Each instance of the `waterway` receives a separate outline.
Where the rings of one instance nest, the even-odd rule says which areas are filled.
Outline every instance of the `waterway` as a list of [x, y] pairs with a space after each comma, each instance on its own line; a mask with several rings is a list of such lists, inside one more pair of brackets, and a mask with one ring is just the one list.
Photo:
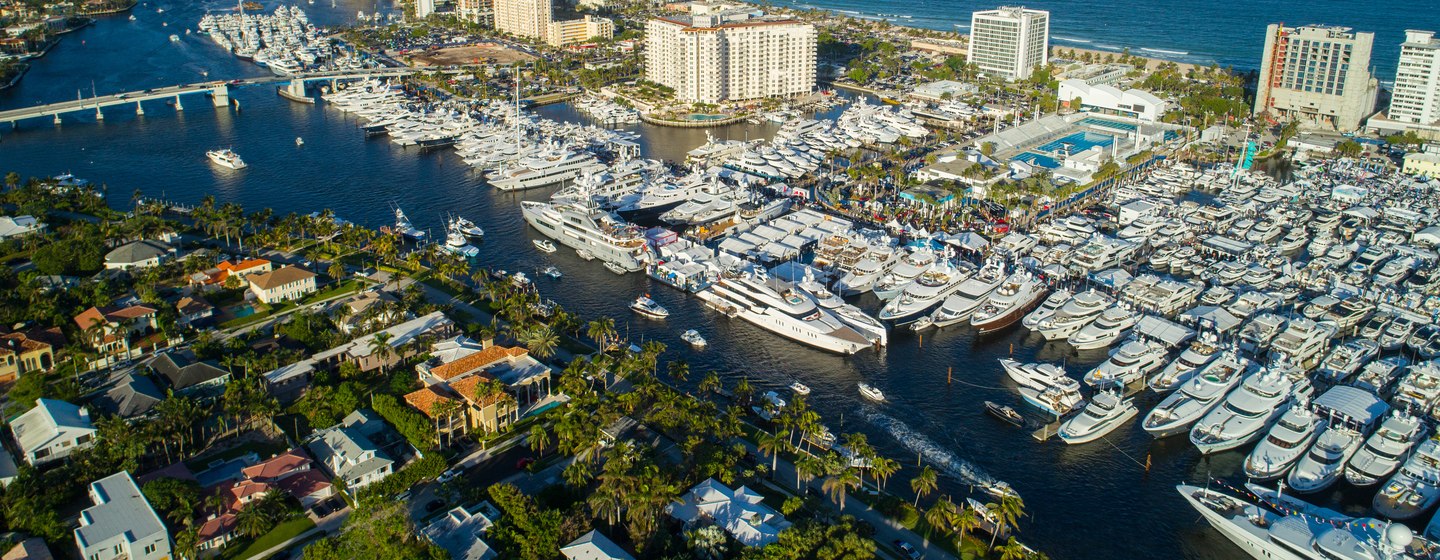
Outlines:
[[[541, 293], [586, 317], [614, 316], [619, 330], [635, 339], [658, 340], [670, 347], [663, 359], [687, 359], [697, 380], [705, 371], [718, 370], [728, 387], [744, 376], [761, 390], [781, 390], [797, 379], [814, 389], [810, 399], [836, 433], [864, 432], [882, 453], [901, 460], [906, 469], [891, 479], [892, 488], [906, 488], [918, 458], [942, 470], [941, 493], [963, 497], [975, 481], [1004, 480], [1020, 491], [1029, 509], [1021, 531], [1025, 541], [1059, 559], [1170, 558], [1227, 559], [1244, 557], [1219, 534], [1202, 525], [1172, 487], [1177, 483], [1238, 474], [1243, 455], [1231, 452], [1204, 460], [1183, 438], [1154, 442], [1133, 421], [1105, 441], [1075, 447], [1035, 443], [1028, 433], [1001, 424], [982, 413], [985, 399], [1021, 405], [1005, 384], [997, 358], [1064, 360], [1077, 376], [1104, 357], [1103, 351], [1078, 354], [1017, 329], [981, 339], [968, 329], [949, 329], [918, 339], [907, 331], [895, 333], [888, 349], [847, 358], [816, 352], [704, 308], [697, 300], [635, 274], [618, 276], [567, 251], [541, 255], [529, 242], [536, 234], [520, 218], [519, 201], [545, 198], [548, 191], [498, 194], [449, 151], [425, 152], [397, 147], [383, 138], [366, 139], [351, 119], [323, 104], [303, 105], [280, 99], [269, 86], [237, 89], [238, 109], [216, 109], [196, 98], [182, 112], [156, 101], [142, 117], [115, 108], [98, 124], [91, 115], [67, 116], [59, 127], [45, 120], [29, 121], [15, 131], [0, 127], [0, 170], [45, 177], [67, 171], [107, 186], [115, 205], [127, 204], [132, 191], [192, 204], [209, 195], [254, 209], [270, 206], [278, 213], [306, 213], [329, 207], [342, 217], [371, 227], [388, 224], [392, 203], [405, 209], [418, 225], [439, 234], [445, 214], [467, 216], [487, 229], [480, 262], [499, 269], [532, 271], [554, 264], [566, 274], [558, 281], [536, 275]], [[0, 94], [0, 109], [70, 98], [93, 82], [101, 93], [192, 81], [204, 70], [213, 79], [263, 75], [263, 70], [229, 58], [202, 37], [188, 36], [177, 46], [166, 39], [221, 3], [194, 5], [165, 0], [163, 19], [151, 4], [137, 8], [137, 23], [115, 16], [74, 34], [41, 60], [18, 88]], [[704, 131], [639, 127], [646, 154], [673, 159], [703, 141]], [[629, 300], [647, 291], [673, 312], [667, 322], [640, 320], [625, 308]], [[204, 150], [232, 146], [251, 166], [235, 173], [208, 164]], [[335, 9], [318, 0], [312, 19], [353, 17], [355, 10], [374, 11], [370, 3], [339, 2]], [[887, 405], [864, 404], [855, 389], [861, 381], [876, 385], [891, 398]], [[755, 137], [773, 132], [766, 126], [744, 125], [714, 130], [718, 136]], [[693, 327], [711, 343], [705, 350], [691, 351], [678, 336]], [[565, 105], [540, 108], [547, 117], [573, 120], [583, 118]], [[1138, 397], [1143, 410], [1158, 400], [1149, 394]], [[860, 302], [873, 310], [874, 298]]]

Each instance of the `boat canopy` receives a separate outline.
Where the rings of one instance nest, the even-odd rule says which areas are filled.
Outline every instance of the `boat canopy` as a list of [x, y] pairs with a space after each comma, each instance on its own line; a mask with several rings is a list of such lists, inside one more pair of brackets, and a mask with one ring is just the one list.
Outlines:
[[1218, 333], [1228, 332], [1240, 326], [1243, 320], [1237, 317], [1224, 308], [1217, 306], [1197, 306], [1181, 314], [1181, 320], [1194, 325], [1199, 328], [1213, 330]]
[[1231, 238], [1217, 235], [1213, 235], [1206, 238], [1202, 243], [1205, 248], [1232, 256], [1239, 257], [1249, 252], [1253, 246], [1249, 243], [1241, 241]]
[[1093, 273], [1091, 276], [1092, 281], [1115, 290], [1119, 289], [1133, 280], [1133, 276], [1126, 270], [1119, 268], [1113, 268]]
[[1194, 330], [1171, 321], [1152, 315], [1144, 315], [1134, 327], [1135, 332], [1147, 337], [1161, 342], [1173, 348], [1196, 336]]
[[948, 243], [967, 250], [978, 251], [988, 246], [990, 242], [982, 236], [974, 232], [966, 231], [950, 237], [944, 240]]
[[1359, 427], [1369, 425], [1389, 411], [1389, 406], [1370, 391], [1350, 386], [1341, 385], [1332, 388], [1314, 400], [1314, 406], [1316, 410], [1329, 415], [1333, 419], [1354, 423]]

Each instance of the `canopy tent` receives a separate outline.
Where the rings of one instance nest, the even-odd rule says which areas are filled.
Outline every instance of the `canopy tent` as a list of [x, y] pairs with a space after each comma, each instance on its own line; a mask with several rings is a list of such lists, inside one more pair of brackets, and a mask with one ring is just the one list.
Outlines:
[[1134, 328], [1135, 332], [1146, 337], [1159, 341], [1171, 347], [1177, 347], [1196, 335], [1194, 330], [1168, 320], [1152, 315], [1144, 315]]
[[1185, 322], [1203, 330], [1212, 330], [1218, 333], [1226, 333], [1238, 327], [1243, 323], [1242, 319], [1237, 317], [1225, 309], [1217, 306], [1198, 306], [1181, 314], [1180, 319]]

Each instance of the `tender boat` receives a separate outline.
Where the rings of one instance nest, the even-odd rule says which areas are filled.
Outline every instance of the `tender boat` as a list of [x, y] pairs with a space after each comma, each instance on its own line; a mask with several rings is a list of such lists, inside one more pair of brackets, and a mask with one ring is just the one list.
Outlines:
[[547, 240], [541, 239], [532, 240], [533, 245], [538, 249], [546, 253], [553, 253], [557, 251], [557, 248], [555, 244]]
[[866, 398], [878, 402], [884, 402], [886, 399], [884, 393], [877, 388], [865, 383], [859, 383], [858, 386], [859, 393]]
[[629, 271], [625, 269], [623, 265], [620, 264], [613, 261], [605, 261], [604, 266], [609, 270], [614, 273], [618, 275], [623, 275], [628, 273]]
[[699, 332], [693, 329], [683, 332], [680, 338], [694, 347], [701, 348], [706, 346], [707, 342]]
[[637, 313], [643, 316], [656, 319], [663, 319], [669, 316], [669, 312], [665, 308], [647, 296], [639, 296], [629, 307]]
[[1122, 424], [1138, 414], [1138, 410], [1131, 399], [1121, 397], [1118, 393], [1106, 391], [1096, 394], [1080, 413], [1062, 423], [1057, 434], [1066, 444], [1078, 444], [1090, 442], [1100, 438], [1116, 429]]
[[993, 416], [1005, 422], [1020, 428], [1024, 428], [1026, 423], [1024, 417], [1010, 406], [997, 404], [991, 401], [985, 401], [984, 404], [987, 412]]
[[553, 279], [560, 279], [563, 275], [561, 271], [555, 266], [551, 265], [546, 267], [547, 268], [542, 269], [541, 273]]
[[811, 393], [811, 389], [806, 385], [797, 381], [790, 384], [789, 387], [791, 391], [798, 395], [808, 395]]

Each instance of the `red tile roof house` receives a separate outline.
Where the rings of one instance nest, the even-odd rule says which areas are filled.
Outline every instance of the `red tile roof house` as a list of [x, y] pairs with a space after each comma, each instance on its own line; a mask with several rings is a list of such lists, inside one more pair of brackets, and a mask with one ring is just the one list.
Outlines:
[[272, 489], [278, 489], [296, 498], [305, 509], [335, 494], [328, 478], [320, 471], [313, 468], [314, 462], [304, 450], [297, 448], [242, 469], [243, 479], [233, 482], [227, 487], [212, 489], [226, 498], [228, 511], [207, 520], [199, 530], [203, 550], [222, 546], [234, 537], [235, 515], [252, 502], [260, 499]]
[[157, 318], [158, 314], [157, 309], [143, 304], [125, 306], [92, 307], [76, 316], [74, 320], [89, 341], [92, 347], [103, 354], [122, 354], [130, 352], [132, 339], [136, 336], [152, 333], [158, 326]]

